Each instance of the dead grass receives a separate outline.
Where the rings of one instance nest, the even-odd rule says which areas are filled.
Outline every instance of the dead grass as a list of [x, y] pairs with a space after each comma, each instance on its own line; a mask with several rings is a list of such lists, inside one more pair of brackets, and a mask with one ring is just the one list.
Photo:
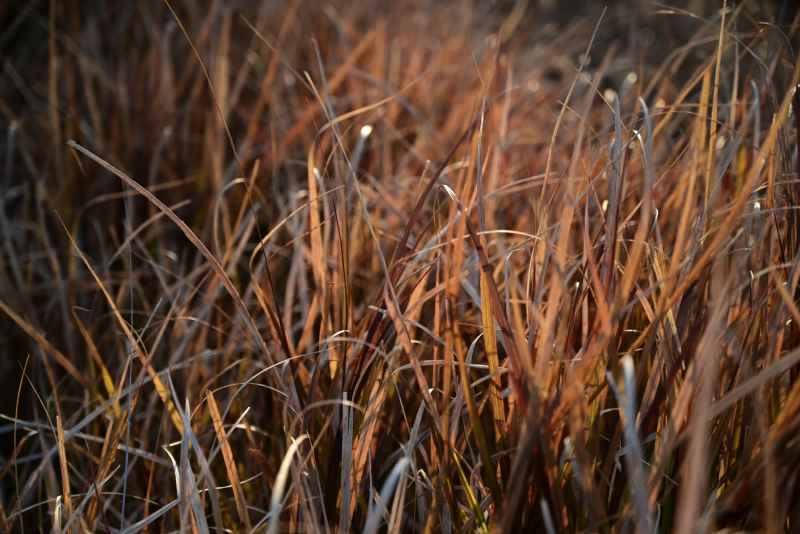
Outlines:
[[538, 3], [426, 2], [263, 2], [247, 8], [167, 0], [98, 7], [89, 2], [35, 2], [17, 13], [1, 9], [4, 81], [0, 89], [4, 147], [0, 209], [0, 345], [4, 359], [0, 526], [10, 532], [256, 531], [261, 532], [716, 532], [728, 529], [775, 533], [799, 531], [800, 319], [799, 118], [798, 18], [755, 1], [731, 2], [703, 14], [661, 5], [616, 4], [557, 27]]

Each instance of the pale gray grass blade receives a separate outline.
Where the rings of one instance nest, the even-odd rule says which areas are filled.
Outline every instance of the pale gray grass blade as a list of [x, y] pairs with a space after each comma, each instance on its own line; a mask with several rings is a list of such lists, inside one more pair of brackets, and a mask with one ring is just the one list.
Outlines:
[[280, 516], [282, 505], [283, 494], [286, 488], [287, 481], [293, 457], [301, 444], [310, 437], [307, 433], [293, 440], [286, 453], [279, 468], [275, 481], [270, 501], [269, 521], [268, 534], [276, 534], [279, 532]]
[[[189, 454], [192, 448], [192, 444], [197, 441], [197, 437], [192, 430], [189, 415], [191, 412], [188, 397], [185, 402], [185, 408], [181, 413], [184, 423], [184, 434], [182, 438], [181, 448], [183, 454], [185, 449], [185, 463], [182, 467], [184, 474], [184, 488], [188, 490], [189, 494], [189, 499], [196, 523], [197, 530], [202, 534], [209, 534], [209, 528], [203, 507], [200, 498], [195, 477], [189, 459]], [[218, 526], [222, 528], [221, 515], [214, 520], [219, 519]], [[215, 512], [219, 512], [218, 505]], [[171, 380], [169, 385], [173, 386]]]
[[627, 354], [621, 360], [623, 371], [625, 390], [622, 394], [609, 370], [606, 375], [609, 384], [622, 409], [623, 429], [625, 440], [625, 460], [635, 512], [637, 534], [650, 534], [654, 532], [652, 517], [649, 502], [649, 495], [644, 468], [643, 452], [636, 427], [637, 410], [636, 405], [636, 386], [633, 359]]
[[544, 521], [545, 527], [547, 534], [556, 534], [556, 530], [554, 525], [553, 518], [546, 500], [541, 499], [539, 503], [542, 514]]
[[[350, 530], [351, 514], [350, 515], [351, 501], [351, 472], [353, 461], [353, 411], [348, 405], [342, 405], [342, 455], [341, 478], [341, 507], [339, 513], [339, 528], [338, 532], [341, 534], [348, 534]], [[343, 392], [343, 400], [347, 402], [348, 392]]]
[[611, 162], [608, 183], [608, 197], [606, 207], [606, 237], [605, 248], [606, 260], [603, 266], [602, 276], [607, 288], [606, 298], [610, 298], [613, 290], [611, 286], [614, 271], [613, 266], [616, 247], [619, 209], [623, 183], [624, 155], [622, 140], [622, 122], [619, 97], [614, 99], [613, 113], [614, 125], [614, 138], [610, 147]]
[[118, 533], [121, 534], [134, 534], [144, 529], [177, 506], [179, 503], [179, 499], [175, 499], [139, 521], [131, 525]]
[[391, 497], [400, 479], [404, 474], [406, 469], [410, 463], [409, 458], [404, 456], [395, 465], [383, 485], [380, 493], [376, 497], [376, 502], [371, 504], [364, 529], [362, 534], [376, 534], [382, 522], [386, 509], [386, 504]]

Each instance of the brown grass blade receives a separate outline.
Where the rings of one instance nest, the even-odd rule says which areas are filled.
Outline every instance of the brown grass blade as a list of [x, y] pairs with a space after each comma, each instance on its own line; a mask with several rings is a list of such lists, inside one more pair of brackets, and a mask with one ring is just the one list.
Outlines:
[[56, 415], [56, 436], [58, 451], [60, 470], [63, 502], [66, 510], [66, 521], [71, 520], [74, 512], [71, 494], [70, 486], [69, 465], [66, 453], [64, 433], [61, 416]]
[[238, 472], [232, 449], [228, 440], [221, 417], [213, 392], [208, 391], [206, 399], [209, 411], [220, 446], [229, 480], [231, 484], [235, 499], [237, 512], [240, 520], [248, 532], [252, 529], [243, 490], [239, 479]]
[[41, 347], [44, 352], [49, 355], [66, 371], [77, 381], [84, 386], [87, 386], [86, 380], [83, 376], [64, 354], [55, 347], [40, 333], [29, 323], [7, 305], [4, 301], [0, 300], [0, 310], [4, 313]]
[[150, 358], [140, 343], [138, 338], [134, 335], [117, 306], [115, 301], [87, 258], [77, 244], [71, 234], [62, 221], [63, 228], [73, 248], [80, 258], [104, 296], [115, 318], [118, 325], [122, 330], [143, 367], [151, 378], [158, 394], [164, 403], [172, 421], [176, 429], [182, 434], [183, 429], [181, 417], [170, 397], [169, 392], [165, 385], [150, 363]]

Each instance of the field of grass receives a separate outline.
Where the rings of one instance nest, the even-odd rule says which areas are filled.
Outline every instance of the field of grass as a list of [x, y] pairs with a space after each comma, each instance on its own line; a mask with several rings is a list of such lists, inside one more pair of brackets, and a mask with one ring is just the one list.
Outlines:
[[739, 1], [585, 2], [575, 15], [549, 1], [412, 0], [243, 2], [29, 0], [0, 6], [0, 529], [9, 532], [499, 532], [588, 533], [800, 532], [800, 102], [799, 17], [791, 2]]

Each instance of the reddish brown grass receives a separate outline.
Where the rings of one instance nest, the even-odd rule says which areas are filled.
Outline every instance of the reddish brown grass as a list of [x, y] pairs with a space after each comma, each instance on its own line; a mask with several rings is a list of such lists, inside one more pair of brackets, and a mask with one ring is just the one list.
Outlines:
[[309, 532], [713, 532], [729, 529], [787, 532], [800, 530], [798, 432], [800, 428], [800, 279], [799, 94], [798, 17], [759, 1], [726, 2], [702, 12], [626, 1], [559, 22], [544, 2], [267, 2], [253, 3], [163, 1], [138, 3], [42, 2], [0, 10], [3, 75], [0, 93], [4, 146], [0, 208], [0, 339], [3, 367], [0, 527], [12, 532], [210, 531]]

